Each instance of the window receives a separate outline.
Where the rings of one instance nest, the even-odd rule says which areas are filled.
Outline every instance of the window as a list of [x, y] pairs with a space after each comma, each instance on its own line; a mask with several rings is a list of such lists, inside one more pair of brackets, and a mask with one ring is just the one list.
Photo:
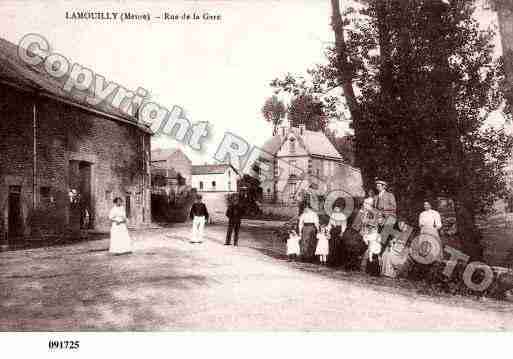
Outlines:
[[316, 176], [319, 177], [320, 177], [320, 170], [318, 167], [316, 170]]
[[212, 181], [212, 189], [215, 190], [216, 188], [216, 181]]
[[202, 190], [203, 190], [203, 183], [201, 180], [199, 183], [199, 189]]
[[290, 200], [294, 200], [295, 198], [296, 191], [297, 185], [296, 183], [290, 183], [290, 189], [289, 193], [290, 197]]
[[51, 188], [49, 187], [40, 187], [40, 194], [42, 199], [45, 198], [49, 198], [50, 196]]
[[129, 218], [131, 217], [131, 198], [130, 194], [127, 194], [125, 197], [125, 203], [126, 217]]
[[295, 160], [290, 160], [289, 163], [289, 174], [292, 175], [297, 175], [298, 173], [297, 165], [297, 161]]
[[231, 183], [232, 182], [228, 181], [228, 190], [231, 190]]
[[111, 201], [112, 199], [112, 191], [110, 190], [106, 190], [105, 193], [105, 200], [107, 201]]
[[312, 159], [309, 158], [308, 161], [308, 172], [309, 174], [313, 174], [312, 163]]
[[293, 154], [296, 152], [296, 142], [294, 138], [292, 136], [289, 140], [289, 152]]
[[513, 196], [510, 197], [505, 200], [507, 200], [506, 213], [512, 213], [513, 211]]
[[51, 195], [51, 187], [47, 186], [44, 186], [40, 187], [40, 199], [41, 203], [49, 203], [53, 202], [53, 199]]

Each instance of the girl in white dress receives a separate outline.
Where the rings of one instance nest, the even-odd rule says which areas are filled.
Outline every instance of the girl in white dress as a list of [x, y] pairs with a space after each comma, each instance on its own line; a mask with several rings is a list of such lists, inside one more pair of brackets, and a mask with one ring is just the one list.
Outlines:
[[114, 199], [114, 206], [109, 213], [109, 218], [112, 223], [110, 233], [110, 245], [109, 252], [116, 255], [123, 254], [127, 254], [132, 252], [132, 248], [127, 226], [127, 220], [125, 208], [122, 205], [122, 199], [118, 197]]
[[329, 255], [329, 238], [328, 229], [326, 226], [322, 226], [320, 231], [317, 235], [318, 240], [316, 249], [315, 254], [319, 256], [320, 262], [322, 264], [326, 264], [328, 253]]
[[299, 245], [300, 238], [296, 231], [294, 230], [293, 230], [289, 232], [289, 237], [287, 241], [287, 254], [289, 258], [289, 260], [294, 260], [300, 253], [300, 243]]

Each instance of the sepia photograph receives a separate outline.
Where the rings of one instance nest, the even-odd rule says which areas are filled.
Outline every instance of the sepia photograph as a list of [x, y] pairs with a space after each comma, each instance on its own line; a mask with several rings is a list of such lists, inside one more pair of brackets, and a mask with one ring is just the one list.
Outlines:
[[[77, 336], [56, 334], [88, 332], [256, 333], [271, 332], [505, 332], [513, 330], [513, 0], [328, 0], [158, 1], [1, 0], [0, 9], [0, 333], [46, 332], [45, 351], [79, 351], [82, 346]], [[304, 346], [299, 336], [292, 346]]]

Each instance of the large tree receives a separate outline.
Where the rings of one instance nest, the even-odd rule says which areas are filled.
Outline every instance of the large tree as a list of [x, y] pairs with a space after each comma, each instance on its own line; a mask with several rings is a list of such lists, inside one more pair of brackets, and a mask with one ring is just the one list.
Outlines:
[[[361, 167], [365, 184], [370, 186], [377, 175], [388, 179], [398, 199], [400, 214], [414, 223], [424, 199], [443, 195], [455, 200], [458, 228], [468, 254], [479, 258], [477, 230], [475, 224], [476, 215], [484, 213], [493, 201], [504, 192], [504, 165], [512, 145], [511, 139], [498, 129], [483, 130], [485, 115], [502, 101], [499, 84], [503, 77], [500, 66], [493, 61], [492, 31], [480, 31], [478, 24], [473, 18], [474, 0], [452, 0], [448, 3], [435, 0], [368, 0], [360, 10], [350, 9], [341, 14], [339, 0], [332, 0], [332, 26], [335, 36], [335, 44], [327, 50], [329, 64], [317, 66], [308, 73], [324, 88], [340, 87], [352, 121], [357, 166]], [[282, 89], [287, 90], [286, 83], [280, 82]]]
[[[360, 103], [365, 110], [360, 125], [367, 137], [360, 142], [373, 160], [362, 162], [366, 173], [388, 177], [398, 192], [403, 214], [413, 220], [423, 199], [443, 195], [454, 198], [459, 232], [467, 253], [477, 258], [480, 254], [477, 245], [478, 237], [475, 224], [476, 215], [485, 212], [493, 200], [504, 193], [504, 164], [512, 144], [510, 139], [500, 130], [483, 130], [484, 115], [497, 106], [502, 95], [496, 91], [501, 75], [492, 58], [492, 31], [480, 31], [478, 23], [473, 19], [474, 2], [467, 0], [453, 0], [449, 3], [430, 0], [416, 0], [402, 1], [392, 0], [387, 1], [370, 1], [364, 12], [369, 20], [355, 25], [356, 30], [348, 36], [348, 48], [364, 49], [360, 60], [367, 65], [357, 80], [362, 93]], [[369, 43], [374, 44], [379, 51], [375, 56], [365, 50]]]
[[304, 93], [293, 98], [288, 108], [288, 120], [291, 126], [297, 127], [301, 124], [305, 125], [306, 129], [313, 131], [325, 131], [327, 124], [327, 118], [324, 112], [324, 104], [319, 99], [308, 93]]

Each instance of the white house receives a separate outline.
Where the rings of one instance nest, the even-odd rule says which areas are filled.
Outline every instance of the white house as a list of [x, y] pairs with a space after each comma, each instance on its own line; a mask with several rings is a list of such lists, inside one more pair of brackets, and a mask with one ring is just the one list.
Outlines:
[[210, 165], [207, 164], [203, 165], [192, 165], [192, 187], [196, 189], [199, 192], [237, 192], [238, 171], [231, 165], [227, 164]]
[[270, 139], [264, 144], [263, 149], [266, 153], [260, 160], [272, 169], [265, 175], [260, 171], [264, 199], [269, 200], [275, 199], [282, 203], [293, 203], [300, 199], [299, 194], [303, 191], [315, 191], [326, 194], [331, 191], [340, 190], [354, 196], [360, 196], [364, 194], [360, 170], [345, 163], [342, 157], [329, 140], [324, 133], [306, 130], [304, 125], [297, 127], [283, 127], [279, 129], [278, 134]]

